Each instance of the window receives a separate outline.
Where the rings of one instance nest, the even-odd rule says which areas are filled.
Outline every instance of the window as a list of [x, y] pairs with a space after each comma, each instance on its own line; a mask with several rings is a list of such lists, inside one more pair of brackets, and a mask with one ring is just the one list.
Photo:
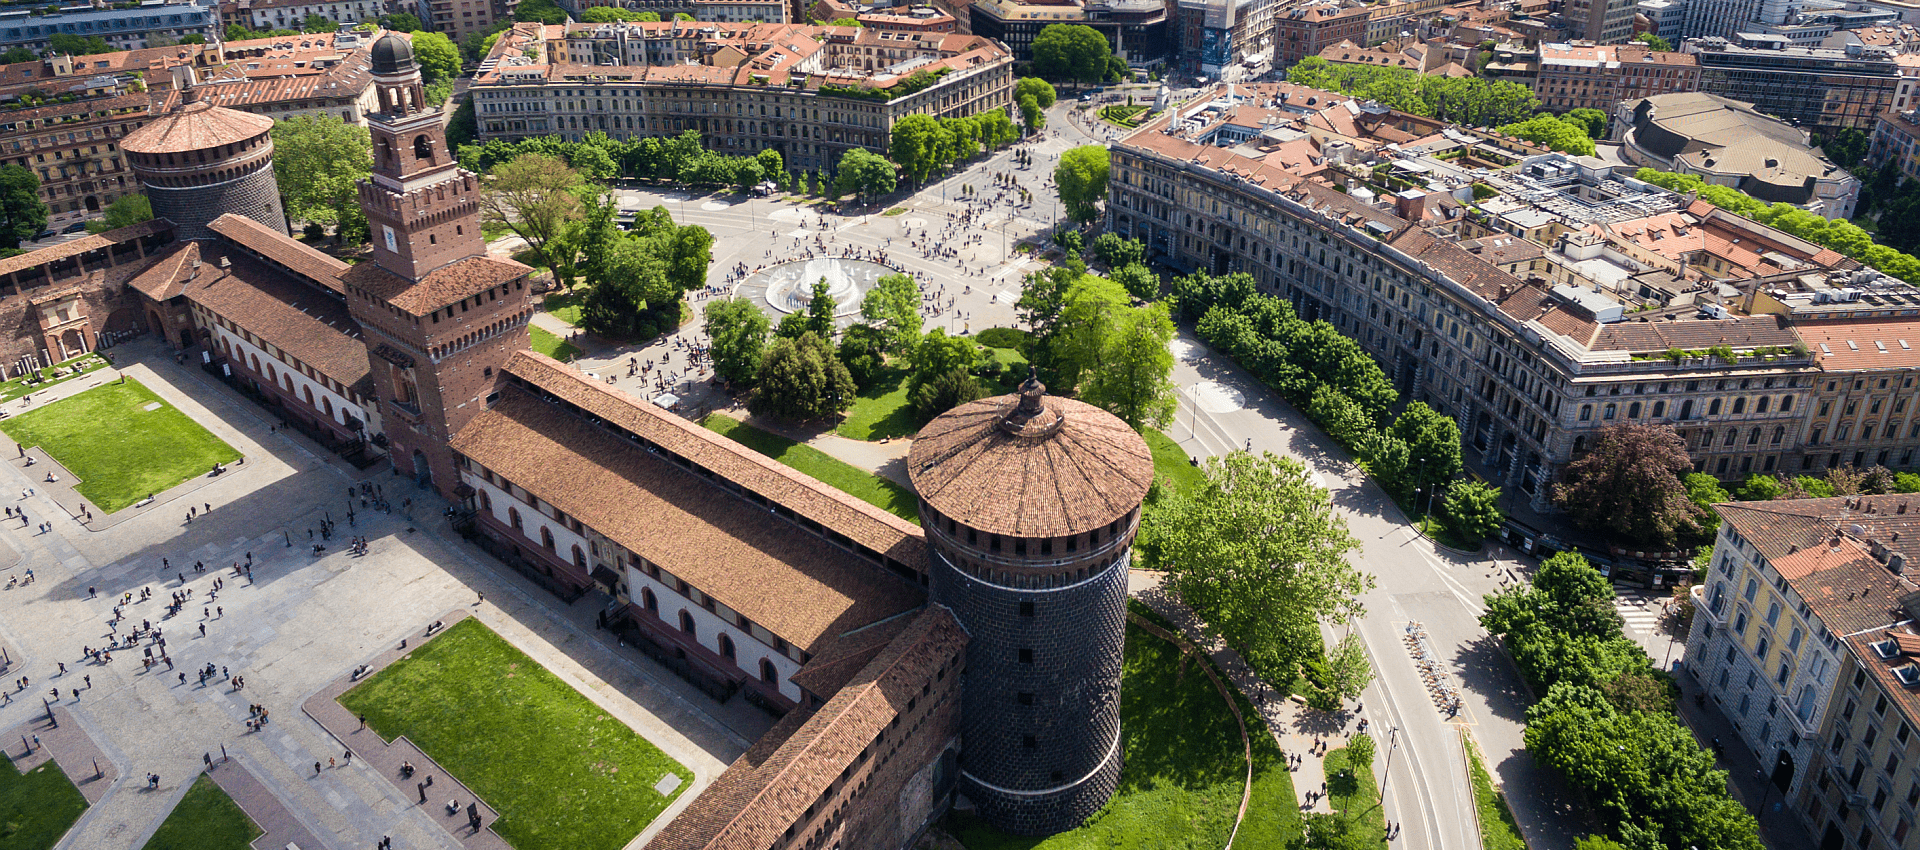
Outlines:
[[1020, 648], [1018, 651], [1018, 661], [1022, 664], [1032, 664], [1034, 661], [1034, 654], [1032, 648]]
[[718, 644], [721, 655], [731, 661], [736, 659], [736, 652], [735, 645], [730, 636], [723, 634], [718, 637]]
[[776, 671], [774, 666], [770, 660], [763, 658], [760, 662], [760, 678], [764, 683], [773, 684], [776, 680]]
[[1758, 584], [1756, 579], [1749, 577], [1742, 595], [1744, 600], [1750, 603], [1754, 601], [1757, 591]]
[[1616, 410], [1616, 405], [1609, 403], [1603, 407], [1603, 420], [1611, 420], [1615, 418]]
[[1766, 623], [1770, 628], [1776, 627], [1781, 608], [1778, 601], [1770, 602], [1765, 617]]
[[644, 608], [649, 612], [658, 613], [658, 599], [650, 588], [642, 588], [642, 603]]
[[553, 551], [556, 546], [554, 537], [551, 532], [546, 526], [541, 527], [541, 542], [544, 548]]
[[1017, 702], [1019, 705], [1030, 706], [1034, 704], [1034, 694], [1030, 692], [1021, 692], [1017, 694]]
[[1590, 421], [1592, 414], [1592, 405], [1582, 405], [1579, 414], [1579, 421]]
[[523, 532], [523, 527], [522, 519], [517, 508], [509, 508], [509, 525], [517, 532]]
[[679, 629], [691, 637], [697, 634], [695, 621], [689, 612], [683, 609], [679, 613]]
[[1873, 711], [1874, 717], [1883, 717], [1888, 706], [1888, 702], [1884, 694], [1877, 696]]

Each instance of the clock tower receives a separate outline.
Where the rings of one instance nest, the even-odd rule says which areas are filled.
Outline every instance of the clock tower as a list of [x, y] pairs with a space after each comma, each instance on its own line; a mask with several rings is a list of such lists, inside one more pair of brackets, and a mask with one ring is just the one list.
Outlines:
[[408, 37], [390, 31], [371, 46], [371, 71], [380, 110], [368, 116], [373, 152], [372, 174], [358, 185], [359, 200], [370, 225], [373, 258], [342, 273], [351, 311], [366, 335], [381, 416], [395, 469], [454, 498], [460, 484], [449, 445], [452, 436], [483, 408], [508, 357], [529, 346], [527, 325], [533, 313], [527, 265], [487, 256], [479, 218], [479, 179], [458, 165], [447, 145], [443, 109], [425, 104], [424, 90]]

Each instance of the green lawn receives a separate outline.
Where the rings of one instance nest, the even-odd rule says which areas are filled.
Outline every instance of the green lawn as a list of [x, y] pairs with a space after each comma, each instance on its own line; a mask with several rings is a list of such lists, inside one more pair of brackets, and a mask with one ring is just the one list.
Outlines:
[[908, 210], [904, 207], [893, 207], [882, 214], [885, 216], [897, 216], [903, 214]]
[[248, 850], [252, 841], [264, 833], [215, 782], [205, 774], [201, 774], [142, 850]]
[[1526, 850], [1527, 845], [1508, 806], [1503, 794], [1494, 787], [1489, 773], [1476, 746], [1471, 739], [1464, 739], [1469, 757], [1482, 837], [1483, 850]]
[[706, 427], [829, 485], [912, 522], [918, 523], [917, 500], [912, 491], [890, 480], [867, 472], [801, 443], [751, 426], [723, 414], [707, 416], [703, 423]]
[[[927, 423], [914, 414], [910, 400], [910, 368], [896, 361], [885, 366], [869, 388], [861, 393], [834, 432], [844, 437], [865, 441], [910, 437]], [[989, 347], [984, 350], [1003, 366], [999, 381], [982, 380], [981, 390], [989, 396], [1013, 392], [1027, 376], [1027, 360], [1015, 350]]]
[[0, 430], [17, 442], [43, 448], [80, 480], [75, 489], [105, 512], [112, 513], [210, 470], [215, 463], [231, 463], [242, 455], [133, 379], [123, 379], [0, 421]]
[[570, 325], [579, 326], [582, 318], [582, 303], [584, 299], [584, 290], [576, 289], [564, 293], [557, 290], [544, 296], [542, 309]]
[[0, 757], [0, 848], [7, 850], [39, 850], [54, 847], [89, 806], [78, 790], [51, 759], [23, 776], [9, 758]]
[[[618, 850], [648, 826], [691, 782], [691, 772], [476, 620], [463, 620], [342, 696], [341, 703], [388, 741], [403, 734], [501, 812], [492, 828], [518, 850]], [[653, 786], [670, 772], [683, 781], [671, 796], [661, 796]]]
[[17, 399], [31, 392], [37, 392], [63, 382], [106, 367], [109, 363], [103, 358], [94, 354], [88, 354], [57, 364], [56, 368], [78, 369], [79, 370], [57, 378], [52, 376], [53, 369], [36, 370], [35, 374], [44, 379], [41, 383], [30, 385], [25, 375], [0, 383], [0, 402]]
[[529, 326], [531, 348], [535, 351], [563, 362], [569, 362], [582, 353], [578, 347], [554, 334], [536, 326]]
[[1205, 475], [1200, 467], [1193, 465], [1187, 452], [1172, 439], [1159, 430], [1149, 428], [1143, 432], [1143, 436], [1153, 455], [1157, 482], [1176, 493], [1189, 493], [1205, 484]]
[[[1386, 847], [1384, 813], [1379, 805], [1380, 795], [1371, 769], [1352, 770], [1348, 751], [1345, 747], [1328, 751], [1323, 762], [1324, 775], [1328, 778], [1328, 801], [1335, 813], [1349, 818], [1350, 828], [1360, 839], [1352, 845]], [[1386, 741], [1377, 741], [1375, 760], [1385, 758]], [[1346, 775], [1351, 775], [1351, 781], [1346, 781]]]
[[[970, 850], [1090, 850], [1110, 848], [1184, 848], [1214, 850], [1225, 846], [1244, 788], [1245, 766], [1238, 724], [1209, 679], [1173, 645], [1132, 625], [1128, 626], [1122, 697], [1122, 725], [1126, 760], [1119, 789], [1107, 805], [1078, 829], [1039, 840], [1002, 833], [974, 817], [956, 813], [947, 820], [948, 830]], [[1248, 815], [1233, 846], [1239, 850], [1281, 850], [1300, 830], [1290, 775], [1270, 735], [1255, 735], [1255, 780]]]

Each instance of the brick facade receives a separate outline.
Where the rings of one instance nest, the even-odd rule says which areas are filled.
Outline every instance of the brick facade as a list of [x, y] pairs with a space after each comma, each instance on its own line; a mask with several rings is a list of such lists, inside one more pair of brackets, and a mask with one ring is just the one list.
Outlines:
[[142, 189], [150, 200], [155, 216], [176, 223], [176, 235], [182, 239], [207, 239], [213, 234], [207, 225], [223, 214], [232, 211], [286, 233], [286, 218], [269, 159], [245, 168], [237, 177], [193, 186], [167, 186], [143, 181]]

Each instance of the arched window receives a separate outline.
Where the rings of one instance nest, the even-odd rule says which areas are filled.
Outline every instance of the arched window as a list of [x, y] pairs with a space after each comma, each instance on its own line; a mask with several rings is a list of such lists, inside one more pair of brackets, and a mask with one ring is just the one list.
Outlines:
[[1666, 407], [1666, 401], [1657, 401], [1653, 403], [1652, 412], [1652, 416], [1656, 418], [1664, 416]]
[[696, 628], [694, 620], [691, 614], [684, 609], [679, 612], [679, 622], [681, 631], [690, 636], [696, 635]]
[[308, 405], [314, 405], [314, 400], [310, 386], [302, 385], [300, 389], [302, 398]]
[[413, 143], [414, 147], [414, 154], [417, 159], [430, 159], [433, 155], [432, 144], [426, 134], [421, 134], [416, 137]]
[[583, 571], [587, 568], [585, 555], [580, 546], [576, 544], [572, 546], [572, 557], [574, 565]]
[[523, 531], [523, 525], [521, 517], [517, 508], [509, 508], [509, 525], [517, 532]]
[[1784, 426], [1776, 427], [1773, 433], [1771, 441], [1773, 445], [1778, 445], [1782, 443], [1784, 435]]
[[555, 550], [556, 546], [554, 537], [549, 528], [543, 526], [541, 529], [541, 544], [550, 551]]
[[1639, 419], [1641, 410], [1641, 403], [1637, 402], [1633, 402], [1629, 406], [1627, 415], [1629, 419]]
[[769, 684], [775, 683], [777, 676], [776, 669], [770, 660], [763, 658], [760, 662], [760, 677], [763, 682]]
[[1750, 431], [1747, 443], [1749, 446], [1758, 444], [1762, 433], [1760, 428], [1754, 427]]
[[479, 491], [480, 501], [482, 509], [491, 512], [491, 503], [489, 495], [485, 490]]
[[657, 598], [653, 592], [647, 588], [643, 588], [642, 593], [642, 604], [645, 609], [649, 611], [657, 614], [658, 610], [658, 603]]
[[1721, 408], [1722, 400], [1718, 399], [1715, 399], [1710, 402], [1708, 410], [1708, 415], [1719, 415]]
[[322, 396], [324, 411], [329, 418], [334, 418], [334, 408], [329, 397]]
[[718, 643], [721, 655], [731, 661], [735, 659], [736, 655], [735, 645], [730, 636], [722, 634], [718, 639]]

